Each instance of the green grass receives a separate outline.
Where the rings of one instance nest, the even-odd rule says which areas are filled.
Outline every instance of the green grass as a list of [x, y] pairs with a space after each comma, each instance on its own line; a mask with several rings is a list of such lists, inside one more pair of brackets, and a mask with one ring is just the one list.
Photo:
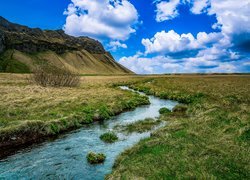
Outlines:
[[[250, 179], [250, 158], [249, 154], [250, 150], [249, 132], [250, 122], [250, 76], [169, 76], [165, 77], [151, 79], [150, 83], [138, 81], [129, 85], [132, 87], [145, 89], [162, 98], [167, 99], [182, 100], [180, 101], [186, 104], [178, 106], [171, 114], [163, 114], [160, 119], [168, 122], [166, 126], [152, 133], [150, 138], [142, 140], [138, 144], [122, 153], [116, 160], [113, 171], [106, 179], [210, 179]], [[162, 96], [163, 92], [166, 95]]]
[[172, 112], [167, 108], [163, 107], [165, 108], [161, 108], [159, 111], [160, 114], [168, 114]]
[[99, 153], [89, 152], [86, 157], [88, 162], [91, 164], [96, 164], [103, 163], [105, 161], [106, 157], [103, 153]]
[[19, 73], [30, 73], [30, 69], [27, 65], [12, 58], [12, 56], [13, 52], [10, 50], [6, 52], [5, 53], [0, 55], [0, 72], [4, 72]]
[[77, 128], [84, 124], [88, 124], [98, 120], [106, 120], [115, 115], [124, 111], [130, 110], [140, 105], [148, 104], [149, 102], [148, 98], [132, 92], [122, 90], [111, 85], [114, 82], [122, 80], [120, 79], [131, 80], [127, 77], [84, 77], [81, 81], [81, 86], [72, 88], [64, 87], [59, 88], [47, 87], [40, 87], [28, 81], [28, 75], [14, 74], [0, 74], [0, 89], [1, 93], [0, 102], [0, 142], [6, 142], [13, 141], [12, 138], [19, 140], [25, 139], [25, 137], [30, 138], [42, 136], [55, 135], [73, 128]]
[[118, 140], [118, 136], [113, 132], [107, 132], [103, 134], [100, 136], [100, 138], [101, 140], [107, 143], [113, 143]]
[[136, 132], [141, 133], [152, 130], [155, 126], [159, 125], [161, 122], [160, 120], [156, 120], [151, 118], [145, 118], [147, 119], [136, 121], [136, 122], [124, 125], [120, 125], [115, 127], [115, 128], [120, 130], [124, 132], [131, 133]]

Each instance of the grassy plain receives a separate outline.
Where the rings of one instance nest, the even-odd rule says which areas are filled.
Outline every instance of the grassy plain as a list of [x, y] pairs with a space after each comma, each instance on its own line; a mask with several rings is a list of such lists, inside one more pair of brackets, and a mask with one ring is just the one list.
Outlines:
[[0, 147], [10, 146], [39, 138], [39, 137], [43, 136], [59, 134], [63, 131], [81, 126], [81, 124], [85, 124], [90, 123], [96, 120], [104, 120], [114, 115], [126, 110], [132, 109], [139, 105], [149, 103], [147, 98], [131, 92], [119, 90], [120, 88], [112, 86], [113, 82], [133, 81], [139, 78], [136, 77], [122, 76], [87, 76], [81, 77], [81, 83], [80, 87], [69, 88], [61, 87], [63, 88], [42, 87], [34, 84], [27, 79], [29, 75], [13, 74], [0, 74], [0, 90], [1, 94], [0, 99]]
[[163, 121], [167, 121], [167, 125], [152, 133], [151, 137], [143, 140], [133, 147], [127, 150], [118, 157], [115, 163], [113, 171], [107, 178], [112, 179], [191, 179], [250, 179], [250, 158], [249, 154], [250, 150], [250, 75], [210, 75], [202, 76], [196, 75], [138, 76], [82, 76], [80, 88], [54, 88], [37, 86], [27, 80], [27, 75], [15, 74], [0, 74], [0, 146], [2, 147], [31, 140], [43, 136], [57, 134], [65, 130], [78, 127], [82, 124], [90, 123], [96, 120], [102, 120], [125, 110], [132, 109], [139, 105], [148, 103], [147, 99], [133, 93], [120, 90], [116, 85], [128, 85], [135, 89], [166, 99], [177, 100], [186, 105], [180, 106], [172, 113], [165, 113], [159, 118]]
[[122, 153], [117, 159], [113, 168], [112, 174], [108, 175], [106, 179], [250, 179], [250, 93], [250, 75], [237, 76], [233, 75], [223, 76], [215, 76], [211, 75], [207, 76], [189, 75], [184, 76], [170, 76], [155, 78], [151, 78], [146, 81], [138, 81], [129, 85], [135, 89], [167, 99], [173, 99], [181, 102], [187, 104], [187, 109], [180, 107], [174, 112], [170, 114], [163, 114], [160, 119], [168, 122], [166, 126], [152, 133], [151, 137], [143, 140], [133, 147]]

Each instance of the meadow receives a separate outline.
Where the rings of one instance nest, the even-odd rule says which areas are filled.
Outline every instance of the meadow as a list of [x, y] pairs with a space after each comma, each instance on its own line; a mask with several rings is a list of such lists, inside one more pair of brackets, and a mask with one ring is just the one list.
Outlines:
[[171, 99], [182, 103], [172, 111], [174, 112], [163, 112], [157, 121], [152, 120], [142, 121], [123, 127], [125, 131], [132, 132], [136, 131], [141, 132], [152, 129], [155, 125], [164, 122], [164, 126], [151, 133], [150, 137], [142, 140], [137, 144], [121, 153], [116, 160], [111, 174], [107, 175], [106, 179], [226, 179], [250, 179], [250, 158], [249, 154], [250, 150], [250, 75], [173, 75], [151, 76], [82, 76], [80, 87], [44, 87], [38, 86], [29, 80], [29, 75], [19, 74], [0, 74], [0, 101], [0, 144], [1, 150], [18, 145], [44, 137], [57, 135], [69, 130], [81, 127], [84, 124], [105, 120], [119, 113], [136, 108], [138, 106], [149, 103], [147, 97], [128, 91], [123, 91], [117, 86], [126, 85], [136, 90], [165, 99]]
[[115, 82], [121, 82], [139, 78], [126, 76], [87, 76], [81, 77], [81, 83], [79, 87], [44, 87], [36, 85], [34, 82], [30, 81], [30, 75], [16, 74], [0, 74], [0, 90], [1, 94], [0, 99], [0, 146], [3, 151], [6, 148], [34, 141], [42, 137], [56, 135], [68, 130], [77, 128], [84, 124], [88, 124], [97, 121], [105, 120], [124, 111], [130, 110], [140, 105], [149, 103], [147, 98], [131, 92], [122, 91], [119, 87], [111, 86]]
[[130, 83], [129, 86], [135, 89], [166, 99], [173, 99], [183, 103], [187, 108], [180, 107], [174, 112], [161, 115], [160, 119], [167, 122], [166, 126], [152, 133], [150, 138], [142, 140], [136, 145], [122, 153], [117, 159], [113, 168], [113, 172], [106, 179], [210, 179], [250, 179], [250, 158], [249, 154], [250, 150], [250, 75], [244, 75], [240, 76], [232, 75], [221, 75], [217, 76], [213, 75], [200, 76], [196, 75], [187, 75], [185, 76], [170, 76], [154, 78], [148, 78], [147, 80]]

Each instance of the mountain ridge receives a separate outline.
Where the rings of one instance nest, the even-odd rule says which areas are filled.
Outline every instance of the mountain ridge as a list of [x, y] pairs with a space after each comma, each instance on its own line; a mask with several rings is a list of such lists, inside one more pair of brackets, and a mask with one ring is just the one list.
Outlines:
[[[75, 72], [83, 74], [132, 74], [133, 72], [124, 67], [114, 60], [113, 56], [105, 50], [102, 44], [98, 41], [85, 36], [79, 37], [75, 37], [65, 34], [63, 30], [42, 30], [38, 28], [29, 28], [29, 27], [13, 23], [0, 16], [0, 72], [32, 72], [33, 68], [40, 63], [49, 63], [55, 66], [63, 67]], [[18, 66], [22, 67], [20, 70]]]

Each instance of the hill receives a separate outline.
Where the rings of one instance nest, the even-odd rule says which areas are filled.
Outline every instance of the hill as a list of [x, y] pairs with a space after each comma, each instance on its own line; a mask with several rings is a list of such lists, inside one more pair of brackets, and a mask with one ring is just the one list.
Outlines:
[[115, 61], [111, 54], [105, 50], [101, 43], [93, 39], [86, 37], [75, 37], [65, 34], [63, 30], [42, 30], [38, 28], [31, 28], [17, 24], [12, 23], [0, 16], [0, 72], [25, 73], [32, 72], [35, 66], [44, 63], [49, 63], [57, 67], [63, 67], [77, 73], [86, 74], [122, 74], [133, 73]]

